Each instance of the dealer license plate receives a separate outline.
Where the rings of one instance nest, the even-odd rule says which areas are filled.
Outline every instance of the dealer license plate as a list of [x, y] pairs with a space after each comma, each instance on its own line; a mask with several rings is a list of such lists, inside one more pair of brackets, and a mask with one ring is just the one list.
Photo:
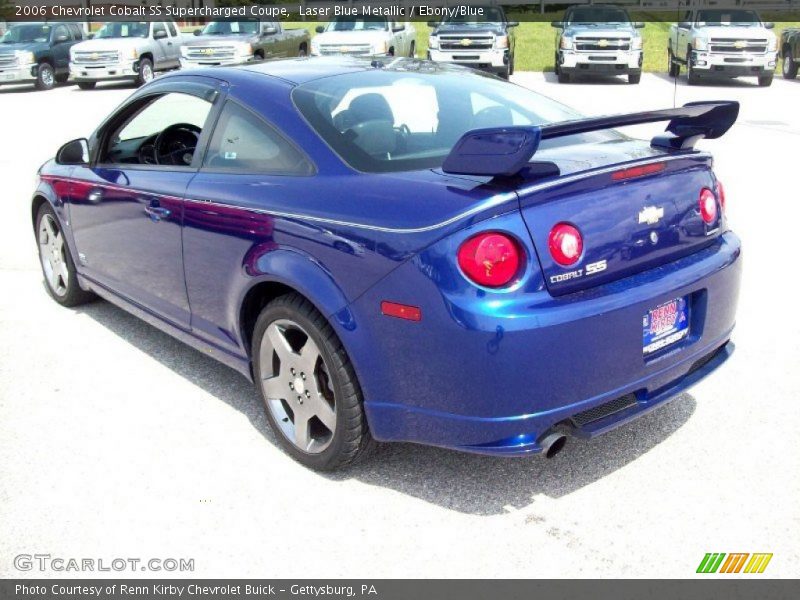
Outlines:
[[648, 311], [643, 318], [643, 355], [648, 355], [674, 344], [685, 338], [689, 331], [689, 316], [688, 297], [682, 297], [664, 303]]

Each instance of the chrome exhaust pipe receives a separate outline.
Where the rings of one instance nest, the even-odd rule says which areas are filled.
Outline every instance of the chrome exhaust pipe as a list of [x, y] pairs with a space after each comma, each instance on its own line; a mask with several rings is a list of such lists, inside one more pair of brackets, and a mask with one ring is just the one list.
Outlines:
[[564, 434], [556, 432], [551, 432], [543, 437], [540, 443], [543, 453], [547, 459], [552, 458], [562, 450], [566, 444], [567, 438]]

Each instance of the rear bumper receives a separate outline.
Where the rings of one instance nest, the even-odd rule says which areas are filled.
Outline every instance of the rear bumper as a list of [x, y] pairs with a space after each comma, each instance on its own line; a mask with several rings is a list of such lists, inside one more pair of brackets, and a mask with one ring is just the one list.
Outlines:
[[[486, 454], [525, 455], [542, 451], [538, 441], [555, 427], [568, 426], [576, 436], [594, 437], [644, 414], [665, 403], [721, 366], [734, 350], [729, 340], [734, 324], [741, 268], [739, 239], [727, 232], [708, 248], [656, 270], [648, 271], [589, 290], [555, 299], [545, 293], [518, 305], [498, 306], [473, 297], [468, 303], [440, 288], [439, 297], [422, 302], [423, 320], [417, 324], [386, 318], [375, 320], [375, 330], [365, 332], [374, 341], [368, 355], [347, 345], [365, 392], [368, 421], [373, 434], [378, 440], [415, 442]], [[642, 318], [645, 313], [666, 300], [686, 295], [691, 298], [690, 334], [683, 341], [645, 360], [642, 351]], [[418, 298], [425, 283], [412, 281], [425, 259], [402, 266], [378, 288], [363, 296], [354, 307], [361, 313], [384, 297], [403, 301], [402, 289], [413, 289]]]

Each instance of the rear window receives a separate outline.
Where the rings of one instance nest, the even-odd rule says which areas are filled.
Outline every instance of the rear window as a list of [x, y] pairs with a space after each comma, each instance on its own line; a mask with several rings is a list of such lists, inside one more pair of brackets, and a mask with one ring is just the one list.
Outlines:
[[[410, 70], [408, 66], [403, 70], [379, 69], [319, 79], [297, 87], [293, 92], [293, 98], [298, 108], [315, 130], [342, 159], [356, 170], [367, 172], [391, 172], [440, 167], [459, 138], [472, 129], [520, 125], [538, 125], [580, 118], [580, 114], [530, 90], [480, 74], [460, 70], [435, 68], [426, 72]], [[619, 138], [619, 133], [605, 131], [572, 136], [544, 142], [542, 148]]]

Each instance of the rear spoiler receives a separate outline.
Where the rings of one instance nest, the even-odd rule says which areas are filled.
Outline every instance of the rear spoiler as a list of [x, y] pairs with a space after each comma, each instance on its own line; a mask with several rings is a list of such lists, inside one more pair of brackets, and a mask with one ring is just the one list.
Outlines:
[[447, 173], [498, 176], [514, 176], [527, 167], [542, 141], [577, 134], [625, 126], [664, 121], [669, 121], [664, 133], [651, 139], [651, 146], [668, 150], [690, 150], [698, 140], [703, 138], [716, 139], [728, 131], [738, 117], [739, 103], [734, 101], [716, 101], [712, 102], [695, 102], [676, 108], [574, 120], [540, 126], [515, 126], [472, 130], [462, 136], [444, 161], [442, 169]]

